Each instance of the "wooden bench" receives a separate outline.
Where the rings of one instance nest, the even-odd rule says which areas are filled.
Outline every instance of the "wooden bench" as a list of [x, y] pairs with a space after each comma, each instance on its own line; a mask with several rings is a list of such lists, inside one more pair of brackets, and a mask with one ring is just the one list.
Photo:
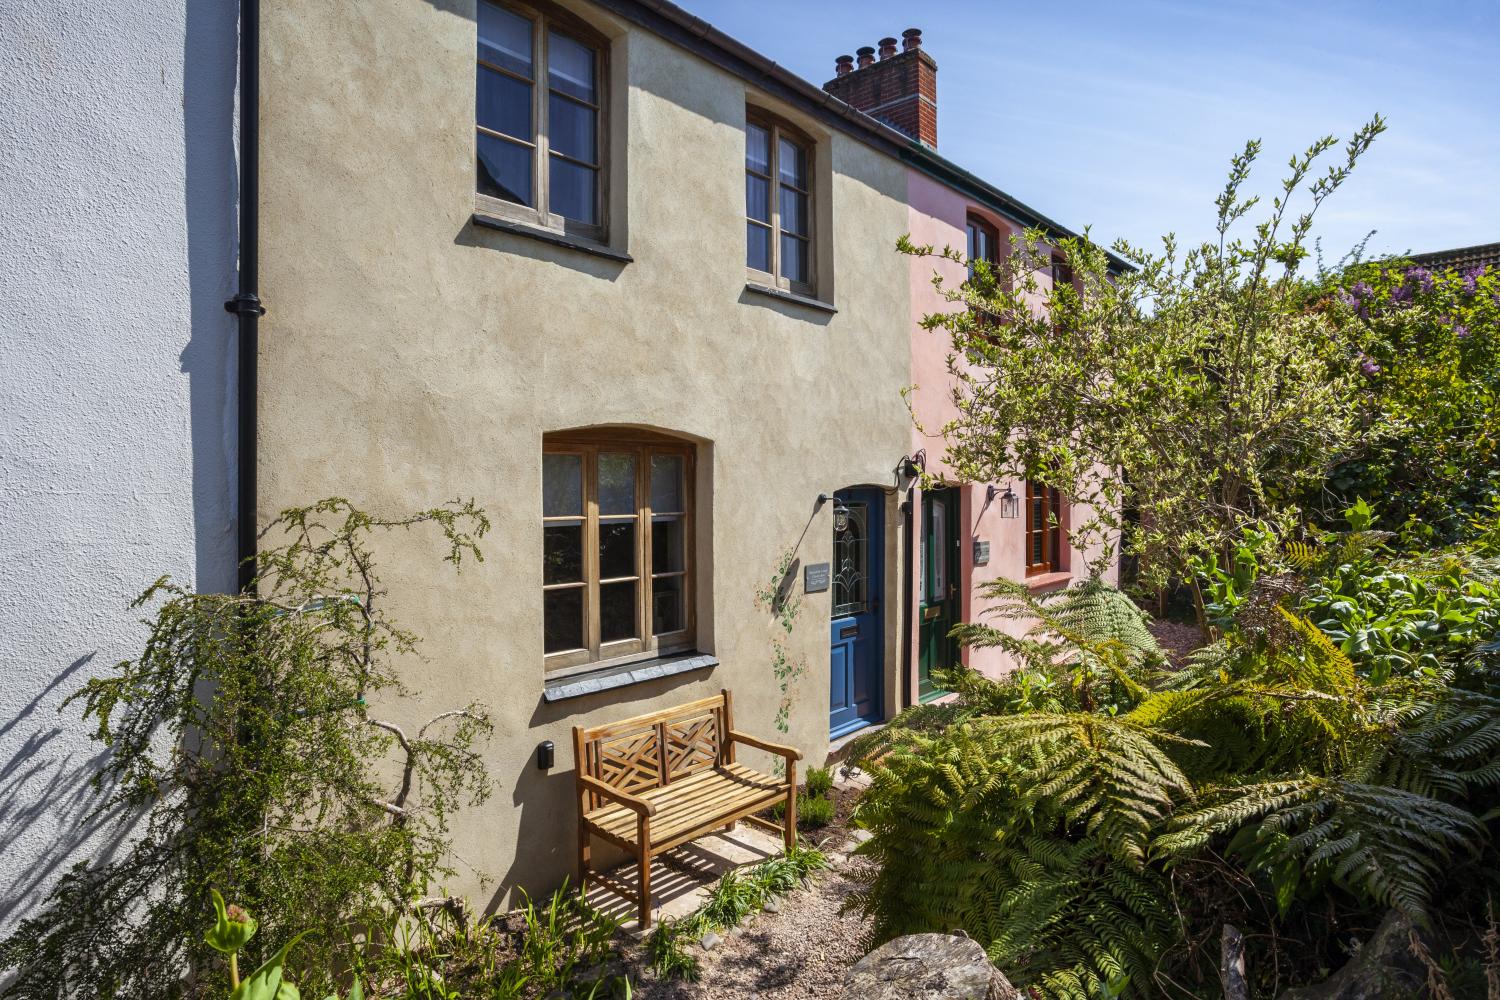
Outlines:
[[[796, 843], [796, 763], [802, 756], [798, 750], [754, 738], [733, 729], [731, 694], [725, 689], [720, 695], [598, 727], [573, 729], [577, 791], [579, 795], [579, 888], [590, 874], [591, 837], [598, 837], [626, 849], [638, 859], [639, 881], [636, 893], [608, 878], [599, 881], [638, 905], [640, 928], [650, 926], [650, 858], [719, 828], [731, 829], [739, 819], [780, 832], [788, 850]], [[751, 746], [785, 758], [785, 777], [767, 775], [735, 762], [735, 745]], [[779, 801], [787, 805], [780, 825], [752, 815]]]

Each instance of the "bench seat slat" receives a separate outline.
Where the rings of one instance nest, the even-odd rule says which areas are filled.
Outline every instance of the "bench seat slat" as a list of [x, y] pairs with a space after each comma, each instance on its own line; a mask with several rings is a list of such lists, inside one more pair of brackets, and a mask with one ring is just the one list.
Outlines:
[[[640, 797], [654, 805], [657, 811], [650, 824], [653, 845], [674, 840], [684, 832], [705, 826], [722, 825], [727, 817], [758, 803], [773, 801], [784, 796], [788, 787], [785, 782], [738, 764], [726, 764], [712, 770], [702, 771], [664, 787], [641, 792]], [[633, 842], [637, 831], [637, 815], [620, 804], [610, 804], [589, 812], [584, 818], [589, 825], [610, 836]]]

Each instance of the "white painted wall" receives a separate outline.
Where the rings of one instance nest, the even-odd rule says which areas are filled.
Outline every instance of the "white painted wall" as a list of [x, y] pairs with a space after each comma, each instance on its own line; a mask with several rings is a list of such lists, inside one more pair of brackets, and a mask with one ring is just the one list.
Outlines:
[[98, 751], [73, 707], [59, 716], [58, 704], [89, 676], [136, 652], [143, 633], [127, 603], [162, 572], [205, 590], [233, 585], [234, 325], [222, 305], [234, 286], [234, 99], [237, 15], [235, 0], [28, 0], [0, 3], [0, 933], [15, 925], [73, 861], [109, 850], [96, 823], [90, 824], [87, 779]]

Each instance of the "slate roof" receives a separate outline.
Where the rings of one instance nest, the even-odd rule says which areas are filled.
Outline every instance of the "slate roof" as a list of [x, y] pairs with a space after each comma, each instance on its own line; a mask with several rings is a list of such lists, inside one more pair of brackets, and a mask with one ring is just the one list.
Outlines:
[[1500, 272], [1500, 242], [1455, 249], [1410, 255], [1412, 262], [1432, 270], [1454, 270], [1465, 271], [1473, 268], [1487, 266]]

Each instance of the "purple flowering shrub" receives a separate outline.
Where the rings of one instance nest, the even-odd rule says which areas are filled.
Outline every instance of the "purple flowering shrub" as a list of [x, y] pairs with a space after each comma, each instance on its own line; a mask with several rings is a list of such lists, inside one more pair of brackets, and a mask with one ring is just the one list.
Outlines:
[[1368, 432], [1359, 453], [1337, 466], [1327, 485], [1332, 507], [1347, 503], [1359, 496], [1383, 498], [1383, 527], [1405, 531], [1416, 541], [1449, 541], [1460, 537], [1470, 516], [1500, 493], [1500, 272], [1493, 268], [1435, 271], [1390, 260], [1356, 265], [1316, 293], [1322, 307], [1350, 311], [1361, 321], [1366, 338], [1349, 362], [1365, 383], [1363, 418]]

